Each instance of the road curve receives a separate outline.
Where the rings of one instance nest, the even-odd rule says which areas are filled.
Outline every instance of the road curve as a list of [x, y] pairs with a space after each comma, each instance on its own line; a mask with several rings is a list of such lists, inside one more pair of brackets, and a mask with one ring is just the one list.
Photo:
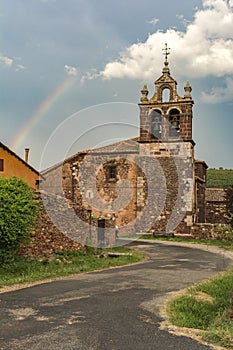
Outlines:
[[143, 242], [139, 241], [135, 243], [137, 249], [145, 252], [150, 257], [147, 261], [139, 264], [69, 277], [59, 280], [5, 293], [0, 294], [0, 350], [40, 350], [44, 349], [55, 350], [158, 350], [201, 350], [212, 348], [188, 337], [173, 335], [159, 328], [162, 319], [159, 312], [160, 305], [168, 293], [186, 288], [192, 284], [207, 279], [230, 266], [232, 262], [224, 253], [219, 254], [189, 246], [184, 246], [154, 242]]

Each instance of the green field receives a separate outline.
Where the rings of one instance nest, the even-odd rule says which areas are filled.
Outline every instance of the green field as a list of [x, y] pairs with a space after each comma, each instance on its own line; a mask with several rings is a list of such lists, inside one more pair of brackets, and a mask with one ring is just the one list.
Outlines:
[[218, 168], [220, 169], [213, 169], [211, 168], [207, 170], [207, 187], [212, 188], [224, 188], [228, 187], [233, 186], [233, 169], [224, 169]]

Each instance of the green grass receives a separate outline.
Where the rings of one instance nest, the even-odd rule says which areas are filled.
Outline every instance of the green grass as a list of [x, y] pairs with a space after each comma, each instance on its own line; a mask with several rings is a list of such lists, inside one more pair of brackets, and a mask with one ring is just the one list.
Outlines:
[[202, 244], [206, 245], [219, 247], [228, 250], [233, 251], [233, 241], [222, 241], [213, 239], [211, 240], [196, 239], [177, 237], [171, 238], [155, 237], [152, 235], [144, 235], [139, 238], [141, 239], [147, 239], [159, 241], [179, 242], [195, 244]]
[[[204, 340], [210, 343], [215, 343], [230, 349], [233, 348], [233, 268], [227, 272], [215, 278], [208, 282], [200, 284], [188, 289], [187, 293], [181, 297], [172, 300], [168, 305], [168, 311], [170, 322], [177, 326], [190, 328], [201, 329], [200, 334]], [[233, 241], [208, 240], [179, 238], [168, 238], [154, 237], [151, 235], [143, 235], [141, 238], [160, 241], [181, 242], [196, 244], [201, 244], [219, 247], [228, 250], [233, 251]], [[196, 297], [200, 293], [204, 293], [201, 300], [197, 300]], [[211, 296], [214, 302], [210, 302], [206, 296]]]
[[207, 187], [216, 188], [224, 188], [229, 187], [233, 185], [233, 169], [207, 169]]
[[103, 269], [113, 267], [125, 265], [137, 262], [144, 258], [142, 254], [130, 250], [126, 247], [116, 247], [110, 251], [123, 252], [132, 252], [131, 256], [128, 255], [111, 258], [99, 258], [94, 254], [92, 249], [86, 252], [57, 251], [53, 256], [49, 256], [40, 260], [34, 258], [18, 257], [16, 261], [4, 267], [0, 268], [0, 287], [29, 282], [39, 281], [44, 279], [57, 277]]
[[169, 302], [168, 307], [169, 320], [175, 325], [181, 327], [195, 328], [196, 329], [203, 330], [199, 332], [203, 339], [211, 343], [215, 343], [228, 348], [233, 348], [233, 269], [231, 269], [209, 281], [197, 285], [188, 289], [186, 294]]

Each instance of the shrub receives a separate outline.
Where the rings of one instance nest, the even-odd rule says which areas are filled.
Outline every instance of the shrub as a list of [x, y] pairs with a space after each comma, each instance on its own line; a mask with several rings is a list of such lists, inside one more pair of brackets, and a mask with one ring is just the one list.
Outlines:
[[229, 225], [217, 225], [214, 229], [214, 238], [219, 239], [217, 240], [232, 242], [233, 240], [233, 230], [231, 226]]
[[24, 181], [15, 177], [9, 178], [1, 177], [0, 180], [0, 263], [3, 264], [15, 259], [21, 243], [27, 241], [33, 229], [38, 217], [39, 211], [39, 207], [34, 198], [34, 191]]

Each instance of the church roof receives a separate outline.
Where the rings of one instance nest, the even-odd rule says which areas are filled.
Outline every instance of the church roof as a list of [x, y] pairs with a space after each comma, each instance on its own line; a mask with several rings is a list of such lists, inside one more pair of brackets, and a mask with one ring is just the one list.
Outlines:
[[139, 141], [139, 137], [134, 137], [136, 138], [131, 138], [107, 145], [99, 148], [93, 149], [90, 151], [88, 151], [92, 153], [90, 154], [112, 153], [134, 153], [138, 153], [139, 146], [138, 141]]
[[82, 150], [76, 153], [62, 161], [42, 171], [42, 174], [45, 175], [50, 172], [62, 166], [63, 166], [64, 163], [69, 162], [75, 161], [78, 157], [91, 155], [89, 156], [97, 155], [114, 153], [115, 154], [135, 154], [139, 152], [139, 137], [134, 137], [136, 138], [132, 138], [113, 143], [108, 145], [96, 148], [84, 150]]

